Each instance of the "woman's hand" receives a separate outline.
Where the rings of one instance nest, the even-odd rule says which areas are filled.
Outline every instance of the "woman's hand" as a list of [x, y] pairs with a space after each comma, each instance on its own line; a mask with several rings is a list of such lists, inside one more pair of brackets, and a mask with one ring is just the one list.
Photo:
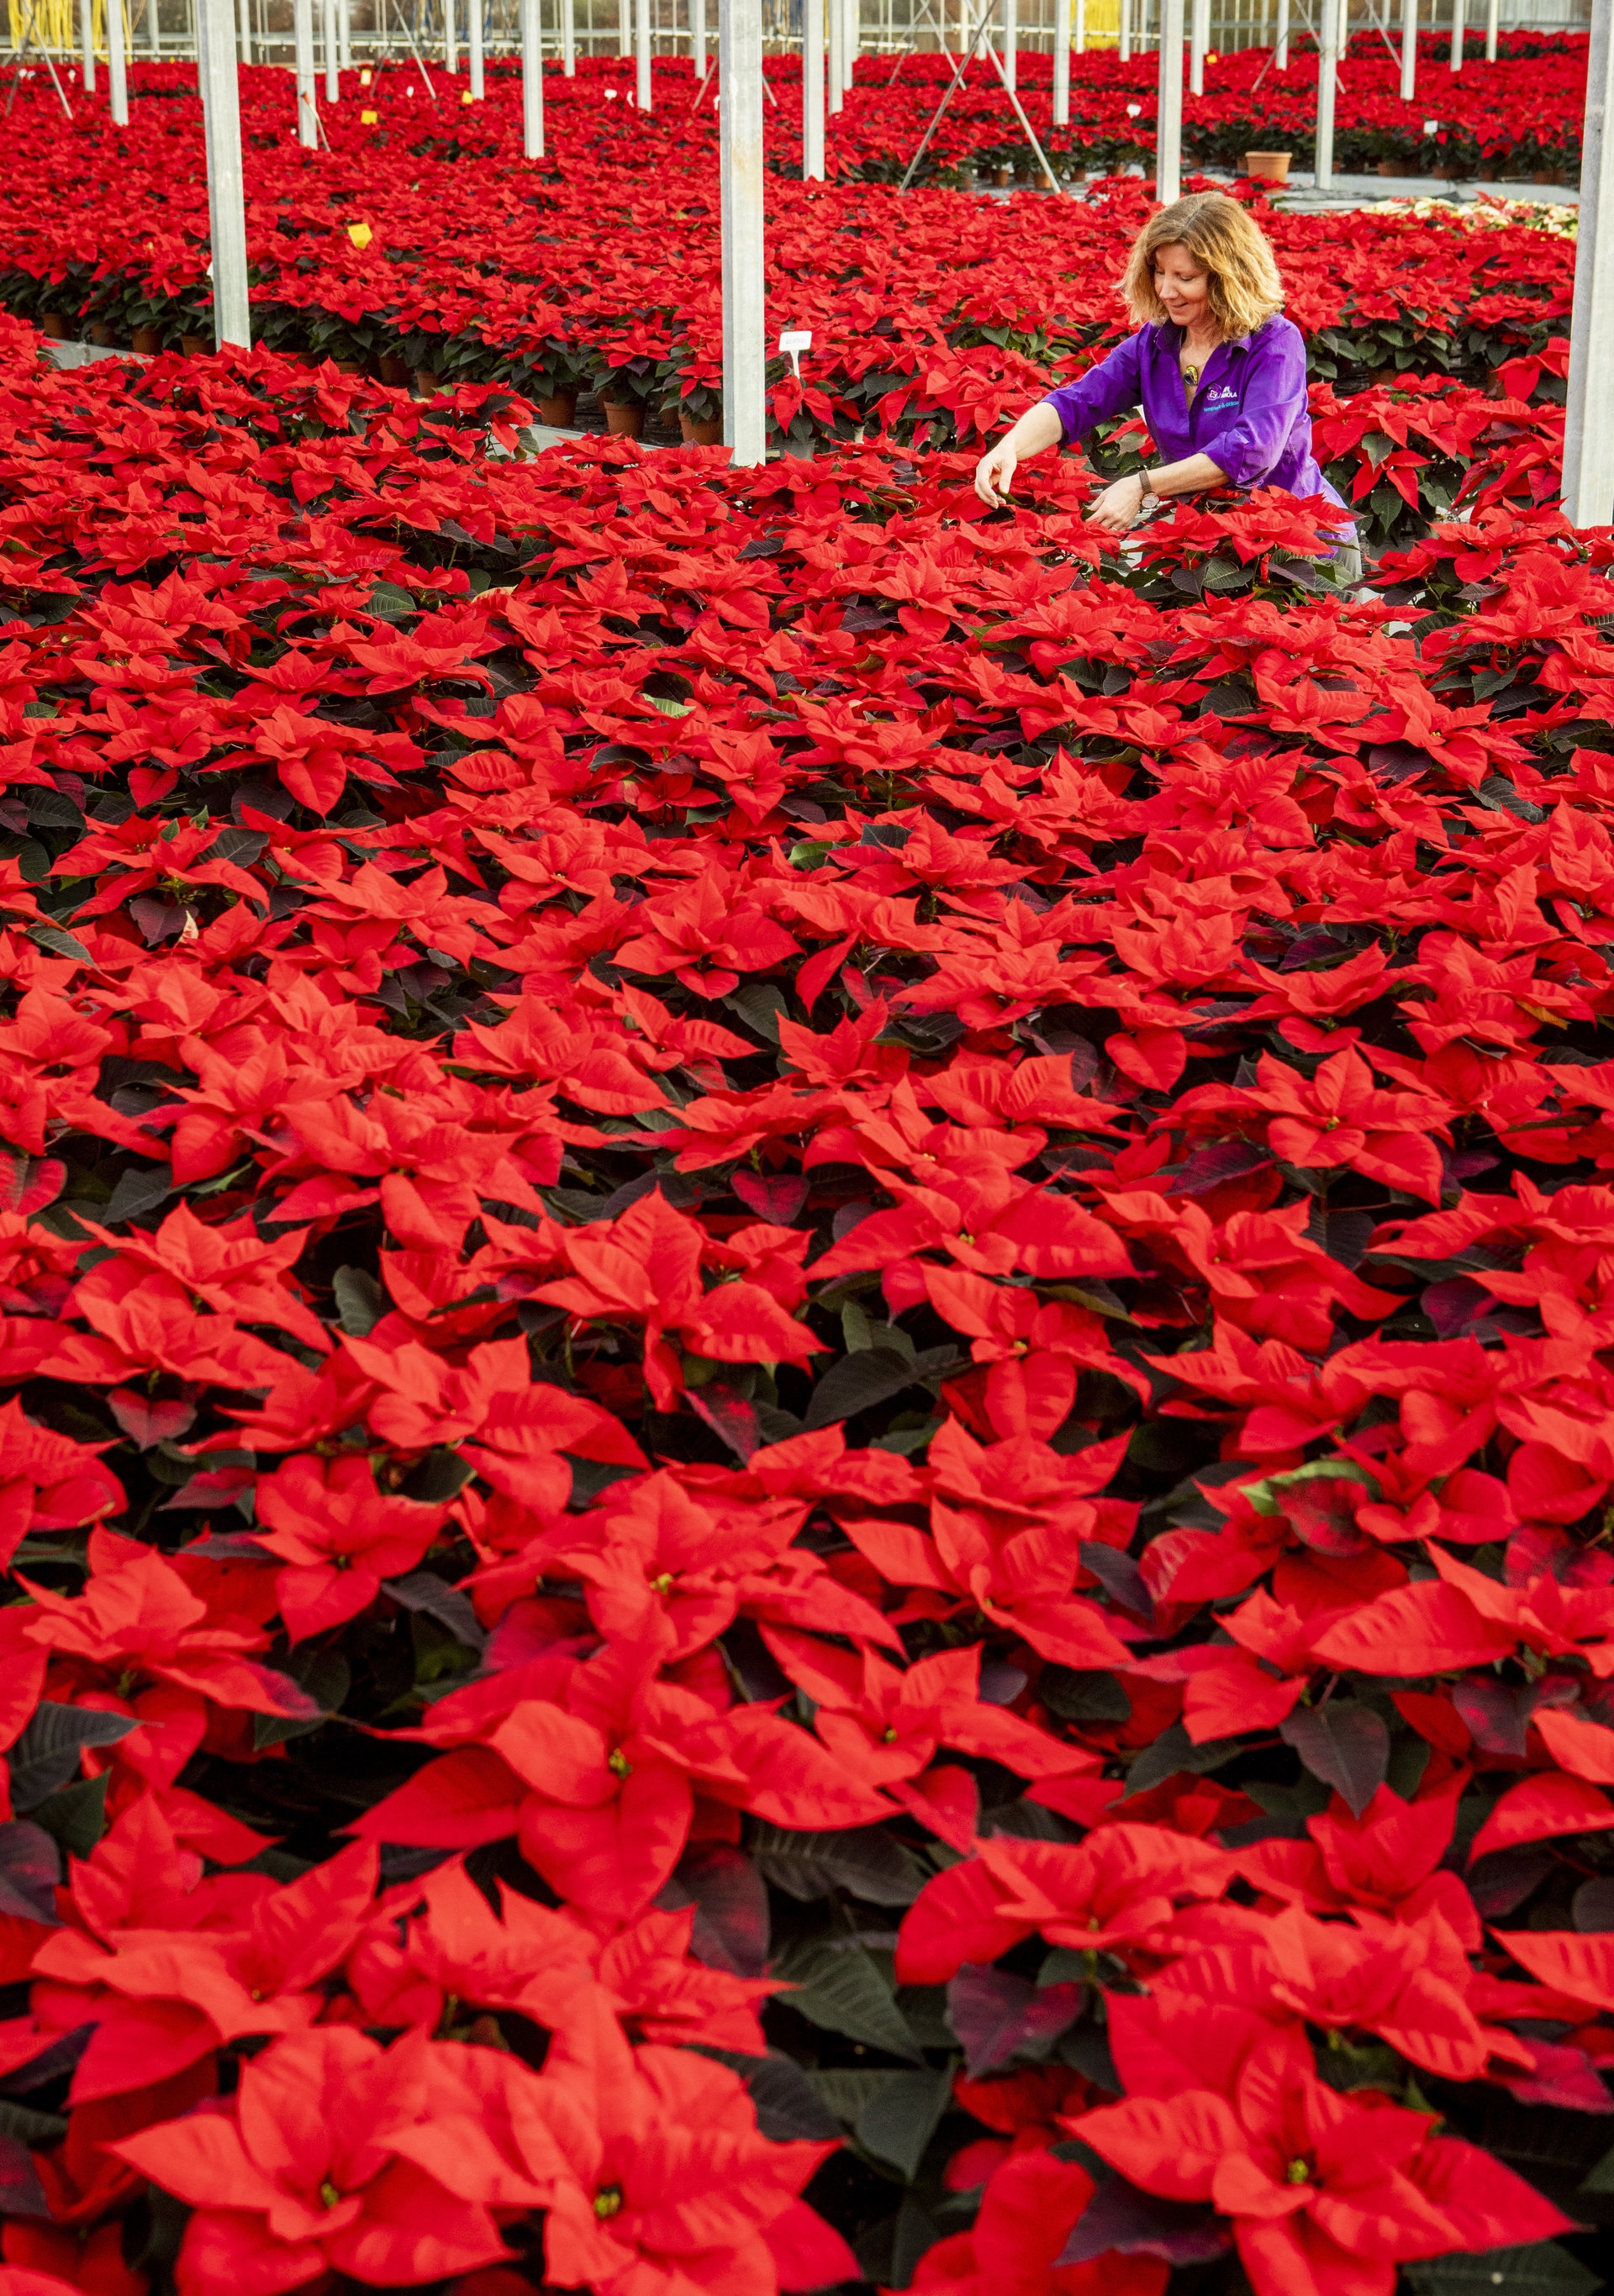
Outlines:
[[1119, 534], [1129, 530], [1141, 515], [1146, 492], [1141, 478], [1134, 473], [1121, 478], [1106, 488], [1089, 507], [1085, 514], [1087, 522], [1098, 525], [1109, 533]]
[[1001, 507], [1011, 488], [1019, 459], [1011, 433], [980, 459], [975, 473], [975, 492], [988, 510]]

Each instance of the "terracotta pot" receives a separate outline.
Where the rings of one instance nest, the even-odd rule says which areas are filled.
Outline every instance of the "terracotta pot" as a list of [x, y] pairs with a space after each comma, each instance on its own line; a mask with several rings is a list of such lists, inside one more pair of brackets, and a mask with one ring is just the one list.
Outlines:
[[537, 402], [539, 419], [545, 426], [561, 429], [570, 429], [575, 426], [576, 395], [559, 394], [552, 397], [539, 398]]
[[88, 341], [99, 347], [111, 347], [113, 340], [111, 330], [105, 323], [97, 322], [90, 324], [86, 331]]
[[161, 348], [161, 336], [156, 330], [137, 327], [132, 333], [132, 348], [137, 355], [153, 357], [159, 354]]
[[410, 379], [410, 371], [406, 362], [399, 357], [393, 355], [383, 355], [379, 361], [379, 378], [383, 384], [392, 388], [408, 389]]
[[1013, 183], [1014, 172], [1012, 166], [1000, 165], [996, 171], [996, 181], [999, 186], [1008, 186]]
[[1536, 170], [1530, 178], [1535, 184], [1550, 185], [1560, 184], [1564, 179], [1562, 169]]
[[723, 422], [722, 417], [697, 422], [680, 410], [679, 417], [683, 443], [710, 446], [721, 444]]
[[603, 401], [608, 435], [638, 439], [641, 438], [644, 423], [644, 410], [642, 403], [636, 401], [622, 403], [608, 399]]
[[1394, 178], [1402, 173], [1401, 162], [1395, 160], [1381, 160], [1376, 164], [1376, 172], [1382, 178]]
[[334, 363], [340, 373], [350, 375], [362, 374], [365, 371], [363, 361], [347, 361], [338, 360]]
[[61, 314], [52, 311], [47, 311], [38, 316], [37, 324], [41, 333], [50, 340], [68, 340], [68, 326]]
[[429, 398], [435, 395], [439, 388], [439, 378], [434, 371], [424, 366], [413, 369], [412, 377], [416, 397]]
[[194, 357], [206, 355], [214, 348], [203, 336], [183, 333], [180, 340], [181, 351], [185, 356]]
[[1266, 152], [1248, 151], [1245, 155], [1246, 175], [1252, 179], [1281, 183], [1287, 183], [1293, 152]]
[[1459, 176], [1459, 170], [1452, 167], [1437, 167], [1430, 170], [1434, 179], [1443, 181], [1457, 181]]

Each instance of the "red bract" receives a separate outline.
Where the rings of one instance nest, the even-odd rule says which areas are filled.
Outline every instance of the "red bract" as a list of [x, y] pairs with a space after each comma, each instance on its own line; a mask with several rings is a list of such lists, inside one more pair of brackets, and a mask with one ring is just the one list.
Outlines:
[[[970, 488], [974, 443], [1124, 328], [1113, 283], [1150, 202], [1113, 171], [1079, 199], [976, 201], [948, 185], [1020, 155], [995, 70], [971, 64], [907, 193], [893, 187], [950, 77], [939, 56], [860, 62], [820, 185], [797, 184], [795, 64], [769, 59], [770, 302], [814, 342], [767, 396], [794, 452], [745, 471], [667, 430], [721, 413], [715, 111], [664, 58], [647, 112], [616, 57], [551, 78], [548, 157], [523, 160], [514, 62], [490, 59], [484, 95], [376, 55], [297, 147], [284, 73], [243, 75], [256, 351], [52, 368], [19, 318], [0, 317], [0, 1559], [8, 1563], [0, 1894], [7, 2130], [0, 2273], [119, 2296], [364, 2285], [752, 2296], [882, 2279], [959, 2296], [1159, 2296], [1180, 2278], [1385, 2296], [1399, 2265], [1549, 2243], [1598, 2196], [1614, 2048], [1607, 1875], [1614, 1832], [1614, 1196], [1612, 539], [1555, 508], [1571, 242], [1515, 209], [1260, 216], [1308, 349], [1318, 448], [1370, 548], [1362, 594], [1330, 584], [1315, 509], [1264, 492], [1165, 508], [1124, 549], [1087, 522], [1094, 469], [1046, 455], [990, 519]], [[5, 292], [19, 309], [122, 340], [209, 332], [199, 114], [188, 66], [135, 64], [127, 131], [76, 86], [71, 123], [23, 59]], [[1531, 32], [1440, 83], [1443, 121], [1420, 150], [1369, 39], [1342, 61], [1336, 157], [1544, 170], [1573, 163], [1584, 44]], [[1074, 59], [1072, 126], [1051, 129], [1048, 66], [1022, 54], [1022, 96], [1046, 148], [1108, 170], [1152, 152], [1152, 62]], [[1202, 156], [1309, 134], [1315, 81], [1227, 56], [1186, 122]], [[653, 441], [522, 437], [605, 389]], [[1127, 423], [1092, 443], [1106, 472], [1151, 451]]]
[[1132, 2184], [1172, 2201], [1207, 2203], [1230, 2221], [1241, 2259], [1259, 2296], [1286, 2296], [1297, 2288], [1333, 2296], [1392, 2290], [1399, 2261], [1548, 2237], [1569, 2222], [1528, 2186], [1472, 2147], [1433, 2136], [1431, 2117], [1399, 2109], [1374, 2092], [1346, 2097], [1316, 2079], [1310, 2046], [1298, 2025], [1274, 2027], [1237, 2007], [1199, 2013], [1192, 2028], [1125, 2003], [1113, 2015], [1114, 2047], [1128, 2092], [1125, 2102], [1085, 2114], [1067, 2124]]
[[506, 2252], [486, 2205], [461, 2194], [462, 2173], [445, 2158], [450, 2185], [438, 2182], [416, 2157], [401, 2158], [397, 2141], [413, 2129], [432, 2132], [463, 2103], [451, 2070], [422, 2038], [404, 2040], [390, 2053], [362, 2034], [339, 2028], [282, 2041], [244, 2068], [234, 2106], [164, 2124], [110, 2149], [194, 2208], [177, 2268], [178, 2285], [185, 2292], [225, 2284], [274, 2296], [337, 2269], [372, 2286], [414, 2285], [492, 2261]]

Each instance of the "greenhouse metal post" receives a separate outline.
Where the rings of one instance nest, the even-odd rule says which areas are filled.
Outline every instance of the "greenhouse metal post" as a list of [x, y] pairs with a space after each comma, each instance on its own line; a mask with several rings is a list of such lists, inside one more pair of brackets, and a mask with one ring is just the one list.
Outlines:
[[1205, 62], [1209, 41], [1210, 0], [1191, 0], [1190, 56], [1190, 91], [1196, 96], [1203, 95]]
[[[231, 0], [198, 0], [196, 23], [206, 160], [216, 347], [251, 347], [249, 285], [235, 12]], [[122, 0], [110, 0], [115, 12]]]
[[473, 102], [484, 100], [484, 55], [482, 0], [468, 0], [467, 38], [468, 90]]
[[1132, 46], [1132, 0], [1119, 0], [1117, 50], [1120, 61], [1130, 61]]
[[238, 18], [240, 62], [250, 66], [253, 62], [253, 47], [251, 16], [250, 0], [239, 0]]
[[443, 30], [443, 55], [445, 70], [449, 73], [457, 73], [457, 40], [455, 11], [455, 0], [442, 0]]
[[832, 116], [842, 111], [845, 66], [845, 20], [842, 0], [826, 0], [828, 11], [828, 110]]
[[762, 15], [760, 0], [719, 0], [720, 160], [722, 284], [724, 441], [737, 467], [758, 466], [765, 461], [765, 344]]
[[[823, 181], [825, 173], [825, 52], [824, 0], [803, 0], [803, 181]], [[693, 0], [697, 8], [702, 0]]]
[[342, 70], [351, 70], [353, 67], [352, 44], [351, 0], [338, 0], [339, 29], [339, 64]]
[[[128, 127], [128, 118], [124, 31], [124, 0], [107, 0], [106, 22], [110, 113], [112, 125], [119, 127]], [[233, 52], [234, 37], [232, 30], [231, 48]]]
[[1074, 52], [1084, 55], [1086, 48], [1086, 25], [1087, 0], [1073, 0], [1075, 23], [1072, 42]]
[[1052, 84], [1052, 124], [1057, 127], [1068, 125], [1071, 38], [1071, 0], [1055, 0], [1055, 13]]
[[1466, 34], [1466, 0], [1453, 0], [1453, 10], [1450, 47], [1450, 70], [1454, 74], [1460, 72], [1462, 68]]
[[1415, 99], [1416, 86], [1419, 0], [1403, 0], [1403, 37], [1400, 95], [1402, 102], [1410, 103]]
[[1610, 377], [1614, 377], [1614, 166], [1610, 165], [1609, 126], [1614, 109], [1614, 0], [1593, 0], [1582, 148], [1581, 194], [1575, 274], [1563, 464], [1562, 508], [1574, 528], [1607, 526], [1614, 515], [1614, 411], [1609, 405]]
[[1499, 0], [1487, 0], [1485, 55], [1486, 62], [1495, 63], [1497, 60], [1499, 28]]
[[93, 23], [93, 0], [78, 0], [82, 38], [83, 85], [86, 94], [95, 94], [96, 87], [96, 70]]
[[563, 77], [569, 78], [576, 76], [575, 0], [560, 0], [561, 62]]
[[1162, 205], [1173, 204], [1181, 195], [1181, 162], [1184, 29], [1184, 0], [1160, 0], [1156, 195]]
[[325, 100], [334, 106], [340, 99], [340, 56], [336, 0], [322, 0], [322, 33], [325, 58]]
[[543, 102], [541, 0], [519, 0], [523, 94], [523, 157], [530, 160], [544, 157], [544, 106]]
[[294, 76], [298, 143], [304, 149], [317, 149], [318, 124], [316, 104], [312, 8], [312, 0], [293, 0]]
[[[707, 45], [704, 0], [688, 0], [688, 11], [693, 71], [697, 83], [707, 77]], [[823, 0], [819, 0], [820, 21]]]
[[1334, 138], [1338, 35], [1338, 0], [1320, 0], [1318, 86], [1315, 137], [1315, 181], [1318, 190], [1329, 190], [1332, 185], [1334, 172]]
[[158, 6], [158, 0], [146, 0], [146, 20], [148, 37], [148, 51], [152, 61], [161, 61], [161, 37]]
[[1289, 0], [1278, 0], [1277, 21], [1272, 60], [1274, 70], [1287, 72], [1289, 62]]
[[653, 108], [649, 0], [636, 0], [635, 13], [636, 106], [647, 114]]
[[1017, 0], [1002, 0], [1003, 16], [1003, 77], [1006, 88], [1012, 93], [1017, 88]]

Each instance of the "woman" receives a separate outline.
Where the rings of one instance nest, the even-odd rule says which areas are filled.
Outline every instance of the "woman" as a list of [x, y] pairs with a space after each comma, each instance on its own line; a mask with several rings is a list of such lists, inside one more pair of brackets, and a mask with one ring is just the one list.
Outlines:
[[[977, 465], [975, 490], [988, 507], [1000, 507], [1021, 460], [1140, 404], [1162, 460], [1109, 485], [1089, 509], [1088, 519], [1115, 534], [1132, 527], [1149, 498], [1166, 499], [1223, 487], [1280, 487], [1301, 499], [1320, 496], [1346, 507], [1312, 456], [1303, 340], [1280, 312], [1282, 285], [1267, 240], [1242, 205], [1213, 191], [1184, 198], [1153, 217], [1134, 245], [1122, 287], [1139, 330], [1078, 381], [1057, 389], [1024, 415]], [[1347, 582], [1361, 578], [1354, 525], [1345, 520], [1334, 561], [1336, 578]]]

